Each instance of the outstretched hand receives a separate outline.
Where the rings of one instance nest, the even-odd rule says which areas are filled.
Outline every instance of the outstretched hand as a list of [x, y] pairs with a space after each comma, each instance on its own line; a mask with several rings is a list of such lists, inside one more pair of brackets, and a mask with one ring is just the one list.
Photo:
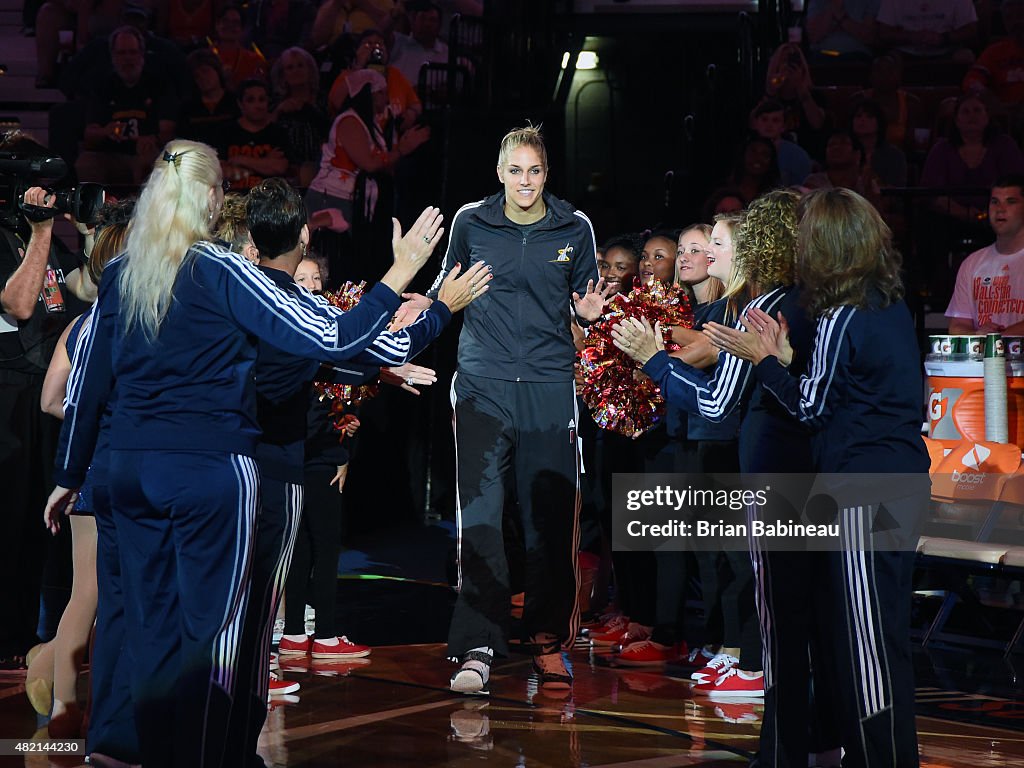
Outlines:
[[441, 286], [438, 295], [438, 300], [444, 303], [453, 314], [459, 311], [488, 291], [489, 283], [493, 276], [488, 265], [481, 260], [468, 269], [465, 274], [460, 276], [461, 265], [456, 263], [446, 277]]
[[424, 295], [415, 293], [404, 293], [400, 295], [405, 300], [396, 311], [387, 329], [394, 334], [415, 322], [423, 312], [431, 306], [432, 300]]
[[572, 295], [577, 316], [588, 322], [596, 321], [601, 315], [604, 306], [612, 292], [612, 288], [606, 284], [603, 278], [598, 281], [596, 288], [593, 280], [588, 281], [586, 294], [581, 298], [575, 291]]
[[436, 372], [432, 369], [410, 363], [399, 366], [381, 368], [380, 377], [381, 382], [396, 386], [415, 395], [421, 394], [415, 386], [429, 386], [437, 382]]
[[392, 245], [394, 256], [394, 265], [379, 281], [393, 290], [396, 294], [401, 295], [416, 274], [424, 265], [436, 247], [444, 231], [440, 226], [443, 217], [438, 208], [427, 207], [403, 237], [401, 225], [397, 219], [393, 219], [393, 230]]
[[438, 244], [444, 231], [441, 227], [443, 216], [438, 208], [427, 207], [403, 237], [400, 221], [393, 218], [393, 232], [392, 245], [394, 253], [395, 266], [411, 269], [415, 273], [423, 266]]

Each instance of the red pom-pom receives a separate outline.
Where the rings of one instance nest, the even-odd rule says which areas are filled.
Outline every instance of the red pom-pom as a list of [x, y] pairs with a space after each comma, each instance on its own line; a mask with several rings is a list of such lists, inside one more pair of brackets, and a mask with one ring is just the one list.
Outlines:
[[[377, 384], [356, 385], [339, 384], [323, 380], [314, 380], [313, 387], [320, 400], [331, 399], [331, 417], [334, 429], [342, 433], [341, 441], [345, 436], [345, 426], [354, 417], [346, 412], [364, 401], [377, 395], [378, 389]], [[331, 305], [348, 312], [357, 305], [362, 297], [366, 284], [364, 280], [356, 284], [350, 281], [342, 285], [336, 293], [323, 292], [323, 296]]]
[[577, 363], [579, 377], [582, 381], [581, 394], [598, 426], [635, 439], [655, 427], [664, 416], [664, 401], [657, 386], [639, 370], [635, 362], [613, 344], [611, 328], [629, 317], [646, 318], [652, 326], [659, 321], [665, 331], [665, 349], [675, 351], [681, 347], [671, 340], [670, 327], [693, 328], [693, 313], [688, 296], [683, 289], [652, 280], [650, 284], [635, 288], [627, 295], [617, 294], [607, 304], [601, 319], [590, 327]]

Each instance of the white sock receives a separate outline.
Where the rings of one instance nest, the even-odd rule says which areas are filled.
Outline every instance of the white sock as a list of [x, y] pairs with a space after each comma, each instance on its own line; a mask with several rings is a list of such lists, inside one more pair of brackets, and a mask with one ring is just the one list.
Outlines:
[[335, 636], [330, 638], [316, 638], [316, 642], [323, 645], [332, 646], [338, 645], [340, 642], [339, 637]]
[[286, 635], [281, 636], [284, 638], [292, 642], [302, 643], [307, 639], [307, 635], [303, 634], [299, 635]]

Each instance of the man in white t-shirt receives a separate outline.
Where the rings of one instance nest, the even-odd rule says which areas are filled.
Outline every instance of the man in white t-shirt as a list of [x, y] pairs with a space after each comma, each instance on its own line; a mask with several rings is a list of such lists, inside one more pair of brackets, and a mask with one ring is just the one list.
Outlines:
[[408, 4], [410, 16], [410, 35], [395, 33], [391, 53], [391, 64], [402, 72], [413, 86], [417, 86], [420, 69], [424, 63], [446, 63], [448, 59], [448, 46], [438, 38], [441, 26], [441, 10], [435, 3], [422, 1]]
[[971, 254], [960, 266], [952, 299], [945, 314], [949, 319], [949, 334], [1000, 333], [1007, 335], [1024, 335], [1024, 176], [1010, 175], [999, 179], [992, 189], [988, 211], [989, 222], [996, 235], [996, 242]]

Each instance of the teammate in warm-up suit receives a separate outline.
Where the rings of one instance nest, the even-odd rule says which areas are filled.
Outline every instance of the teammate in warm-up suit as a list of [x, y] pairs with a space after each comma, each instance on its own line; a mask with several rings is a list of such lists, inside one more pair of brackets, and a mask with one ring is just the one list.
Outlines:
[[[814, 465], [809, 430], [756, 384], [752, 363], [730, 354], [720, 354], [719, 363], [711, 375], [671, 358], [663, 350], [647, 360], [643, 369], [660, 387], [666, 400], [716, 423], [740, 409], [745, 409], [739, 432], [739, 465], [742, 473], [811, 473]], [[760, 738], [760, 765], [804, 768], [811, 747], [810, 734], [808, 647], [817, 657], [824, 649], [815, 645], [807, 622], [772, 622], [768, 616], [775, 601], [791, 600], [786, 564], [802, 553], [763, 552], [751, 541], [750, 553], [755, 571], [756, 602], [759, 616], [764, 677], [765, 716]], [[744, 309], [743, 315], [757, 307], [773, 317], [780, 313], [788, 320], [794, 356], [789, 369], [803, 372], [810, 363], [814, 327], [804, 308], [800, 289], [792, 284], [796, 257], [796, 198], [792, 193], [777, 190], [752, 203], [739, 234], [736, 258], [749, 284], [791, 283], [763, 292]], [[762, 226], [778, 207], [786, 212], [772, 227], [781, 230], [783, 218], [788, 219], [788, 236], [783, 229], [773, 240], [784, 253], [775, 260], [774, 275], [763, 273], [766, 252], [752, 245], [753, 229]], [[835, 741], [830, 716], [813, 723], [823, 732], [819, 737], [830, 747]], [[810, 602], [793, 601], [793, 609], [810, 613]], [[621, 347], [629, 354], [635, 347]], [[776, 565], [781, 577], [775, 578]]]
[[422, 246], [439, 230], [435, 211], [426, 212], [407, 235], [392, 271], [349, 313], [328, 312], [310, 297], [285, 292], [234, 254], [203, 240], [223, 201], [220, 165], [212, 148], [176, 139], [166, 146], [140, 196], [127, 249], [128, 255], [107, 266], [84, 354], [84, 374], [70, 390], [55, 475], [58, 486], [51, 495], [47, 510], [64, 508], [82, 482], [95, 445], [99, 419], [116, 385], [110, 422], [110, 494], [121, 553], [126, 604], [127, 643], [133, 658], [132, 691], [143, 764], [147, 766], [220, 766], [225, 755], [227, 718], [238, 684], [238, 640], [249, 573], [259, 479], [253, 456], [259, 433], [251, 378], [258, 336], [306, 357], [344, 361], [374, 341], [400, 304], [398, 296], [430, 252]]
[[509, 617], [509, 577], [502, 533], [502, 514], [507, 490], [514, 488], [521, 514], [526, 553], [526, 600], [523, 617], [526, 632], [539, 646], [535, 664], [546, 686], [568, 686], [572, 680], [561, 659], [560, 645], [574, 640], [578, 624], [576, 598], [579, 496], [576, 399], [573, 379], [574, 349], [570, 328], [573, 295], [577, 294], [576, 314], [585, 321], [596, 319], [605, 298], [589, 289], [597, 278], [596, 249], [591, 223], [582, 212], [543, 191], [548, 164], [539, 132], [531, 128], [509, 132], [503, 141], [497, 170], [505, 190], [481, 201], [463, 206], [453, 220], [450, 240], [439, 281], [457, 263], [465, 269], [485, 259], [494, 276], [489, 294], [467, 309], [459, 346], [458, 366], [451, 390], [456, 445], [459, 594], [449, 632], [448, 655], [465, 663], [452, 679], [452, 690], [477, 693], [486, 687], [492, 653], [506, 654]]
[[[254, 370], [258, 422], [262, 433], [256, 446], [256, 458], [261, 480], [261, 504], [257, 517], [250, 589], [240, 643], [239, 667], [249, 700], [240, 692], [231, 718], [236, 727], [245, 728], [245, 737], [229, 736], [235, 753], [227, 756], [228, 765], [261, 766], [255, 747], [266, 716], [268, 673], [267, 662], [279, 599], [288, 572], [303, 505], [304, 445], [312, 382], [321, 364], [285, 351], [261, 339]], [[293, 275], [309, 240], [306, 211], [300, 195], [282, 179], [268, 179], [249, 192], [247, 215], [248, 231], [259, 254], [259, 270], [283, 291], [328, 307], [328, 302], [294, 283]], [[337, 383], [357, 384], [376, 377], [381, 366], [399, 366], [410, 360], [441, 333], [452, 317], [447, 302], [438, 300], [413, 323], [396, 333], [383, 332], [355, 360], [365, 366], [335, 366], [329, 375]], [[452, 304], [457, 312], [461, 304]]]
[[[841, 549], [798, 561], [806, 569], [789, 577], [790, 585], [805, 585], [801, 595], [805, 598], [811, 584], [824, 584], [829, 597], [814, 628], [826, 638], [838, 675], [844, 768], [914, 768], [919, 764], [914, 714], [914, 685], [910, 638], [911, 582], [918, 531], [929, 500], [928, 481], [929, 457], [920, 435], [922, 378], [913, 319], [902, 298], [899, 256], [892, 249], [890, 231], [871, 204], [849, 189], [815, 191], [805, 202], [800, 232], [801, 258], [797, 267], [818, 323], [808, 371], [798, 379], [779, 363], [772, 333], [779, 331], [773, 315], [752, 314], [746, 328], [756, 333], [727, 333], [715, 342], [728, 343], [730, 336], [752, 344], [747, 355], [756, 362], [755, 373], [765, 392], [803, 424], [814, 429], [815, 469], [838, 480], [840, 474], [857, 474], [852, 486], [857, 499], [840, 498]], [[806, 611], [774, 615], [775, 625], [802, 620]]]

